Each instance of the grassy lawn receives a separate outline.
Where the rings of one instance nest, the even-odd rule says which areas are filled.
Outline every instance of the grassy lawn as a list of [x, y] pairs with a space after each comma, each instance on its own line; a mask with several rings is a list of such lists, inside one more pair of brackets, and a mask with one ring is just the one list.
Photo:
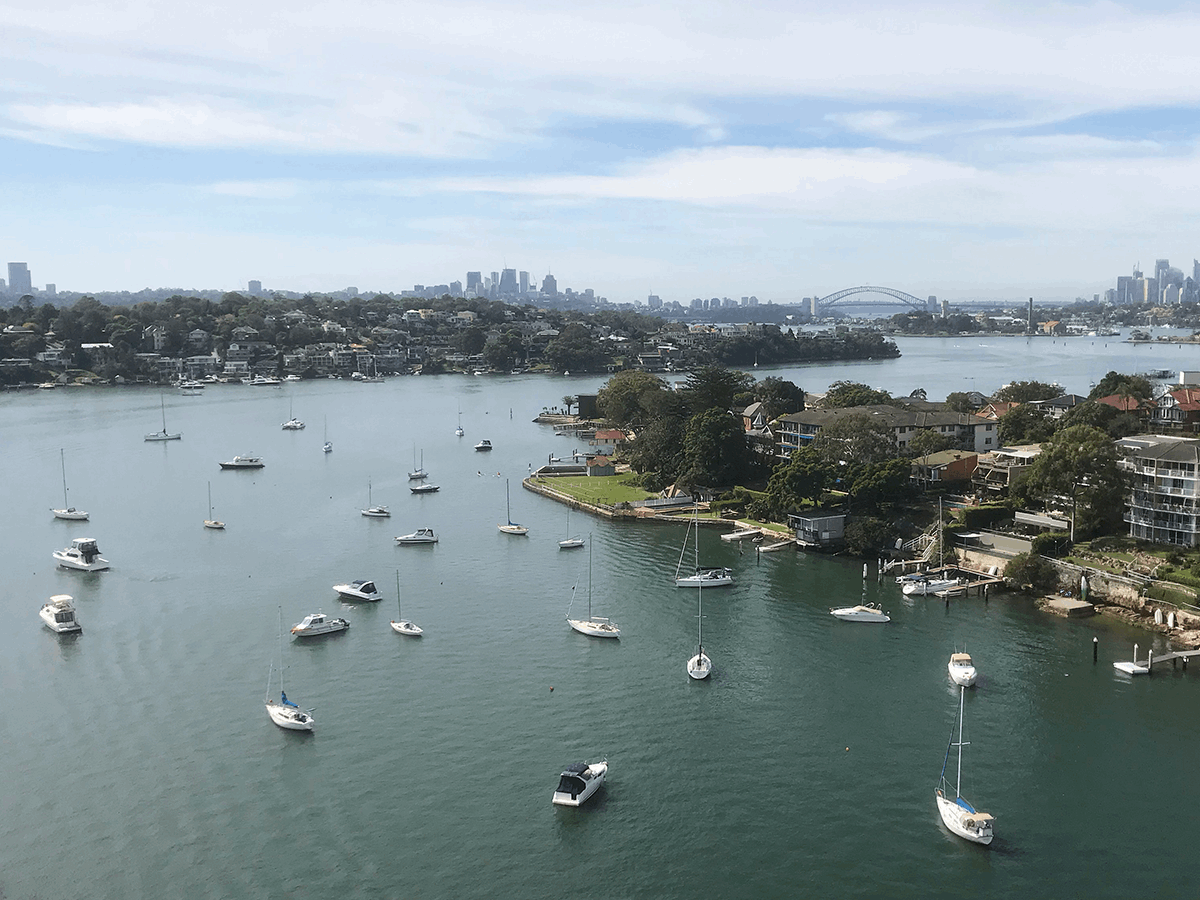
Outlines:
[[614, 476], [591, 477], [587, 476], [557, 477], [543, 479], [539, 483], [589, 504], [604, 506], [611, 506], [617, 503], [645, 500], [657, 496], [632, 483], [637, 476], [633, 473], [625, 473]]

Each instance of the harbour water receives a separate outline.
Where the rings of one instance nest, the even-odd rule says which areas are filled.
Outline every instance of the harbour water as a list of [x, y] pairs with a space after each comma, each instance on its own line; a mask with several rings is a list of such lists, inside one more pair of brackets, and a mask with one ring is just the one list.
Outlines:
[[[684, 529], [571, 518], [593, 543], [594, 610], [620, 623], [621, 641], [588, 640], [564, 622], [573, 583], [586, 590], [587, 550], [563, 552], [564, 508], [518, 487], [529, 467], [572, 446], [529, 420], [566, 394], [594, 390], [600, 378], [434, 376], [365, 384], [331, 380], [268, 388], [214, 386], [195, 398], [166, 393], [167, 424], [183, 441], [143, 443], [161, 424], [157, 390], [78, 389], [0, 394], [0, 433], [6, 466], [0, 536], [7, 627], [0, 631], [4, 787], [0, 794], [0, 895], [7, 898], [544, 897], [951, 897], [973, 892], [998, 897], [1195, 894], [1184, 824], [1200, 796], [1192, 771], [1200, 674], [1170, 670], [1132, 681], [1114, 673], [1110, 662], [1159, 640], [1112, 623], [1050, 619], [1016, 597], [954, 602], [903, 598], [893, 582], [863, 581], [861, 562], [786, 552], [757, 556], [703, 533], [702, 560], [735, 569], [735, 587], [704, 592], [705, 644], [715, 669], [707, 683], [689, 680], [683, 667], [695, 650], [695, 593], [671, 587]], [[900, 392], [992, 389], [1016, 377], [1054, 380], [1079, 393], [1110, 369], [1196, 368], [1190, 348], [1082, 350], [1082, 345], [1002, 340], [994, 352], [925, 339], [904, 341], [899, 361], [772, 371], [813, 390], [846, 377]], [[967, 696], [964, 794], [997, 817], [997, 840], [987, 849], [953, 838], [939, 822], [933, 795], [958, 704], [945, 664], [954, 648], [971, 651], [982, 676]], [[270, 662], [277, 660], [281, 609], [288, 696], [317, 710], [314, 735], [286, 733], [269, 723], [261, 705]], [[583, 809], [552, 808], [549, 797], [565, 764], [607, 755], [611, 780]], [[406, 616], [426, 629], [420, 640], [392, 633], [395, 603], [340, 605], [330, 585], [370, 577], [390, 596], [399, 568]], [[90, 575], [54, 569], [49, 553], [79, 535], [96, 537], [113, 570]], [[351, 620], [348, 633], [303, 644], [289, 641], [285, 628], [318, 608]], [[57, 592], [74, 595], [83, 635], [59, 637], [42, 627], [36, 610]], [[887, 626], [838, 623], [827, 612], [865, 597], [893, 613]], [[58, 449], [64, 448], [71, 503], [92, 512], [89, 523], [56, 522], [48, 510], [62, 502]], [[440, 493], [414, 497], [407, 489], [415, 444]], [[426, 524], [439, 531], [436, 547], [395, 547], [392, 538]], [[217, 462], [242, 452], [265, 457], [258, 472], [219, 472]], [[512, 481], [512, 518], [531, 528], [526, 538], [503, 536], [506, 478]], [[391, 519], [363, 519], [368, 477]], [[225, 532], [205, 531], [208, 481]], [[290, 409], [308, 424], [304, 432], [281, 431]], [[321, 453], [323, 419], [336, 449]], [[472, 451], [479, 438], [492, 440], [492, 454]], [[453, 435], [460, 404], [466, 437]]]

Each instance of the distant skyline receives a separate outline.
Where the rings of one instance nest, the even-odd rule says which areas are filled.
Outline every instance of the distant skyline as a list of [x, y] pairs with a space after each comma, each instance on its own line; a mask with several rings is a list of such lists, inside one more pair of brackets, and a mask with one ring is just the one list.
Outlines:
[[623, 302], [749, 295], [784, 304], [859, 284], [881, 284], [924, 297], [1055, 301], [1105, 292], [1118, 276], [1166, 257], [1186, 273], [1199, 253], [1200, 9], [1185, 4], [843, 3], [830, 8], [783, 3], [596, 4], [411, 2], [404, 4], [219, 2], [195, 7], [151, 3], [86, 6], [16, 0], [0, 9], [9, 75], [0, 89], [1, 258], [28, 262], [35, 284], [96, 291], [187, 285], [244, 290], [248, 281], [294, 291], [399, 290], [514, 266]]

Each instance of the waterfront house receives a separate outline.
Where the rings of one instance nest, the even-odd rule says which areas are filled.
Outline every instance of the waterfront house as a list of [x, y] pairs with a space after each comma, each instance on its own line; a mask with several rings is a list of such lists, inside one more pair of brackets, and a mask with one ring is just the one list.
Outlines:
[[994, 449], [997, 444], [997, 423], [976, 415], [952, 412], [944, 409], [929, 411], [914, 409], [904, 409], [888, 405], [877, 404], [868, 406], [831, 409], [809, 409], [780, 417], [774, 422], [776, 458], [787, 460], [798, 446], [815, 438], [825, 426], [849, 416], [865, 416], [884, 425], [891, 431], [897, 450], [904, 450], [915, 436], [922, 431], [933, 431], [946, 437], [961, 449], [983, 453]]
[[1041, 444], [1030, 444], [1002, 447], [978, 457], [972, 477], [972, 482], [981, 495], [1004, 496], [1016, 478], [1027, 469], [1041, 452]]
[[608, 457], [601, 455], [589, 457], [586, 462], [586, 470], [588, 476], [611, 476], [616, 474], [615, 466]]
[[619, 429], [605, 429], [596, 431], [594, 437], [590, 442], [591, 445], [600, 447], [613, 448], [617, 448], [627, 440], [627, 436], [625, 432]]
[[985, 418], [993, 420], [998, 420], [1005, 414], [1020, 405], [1020, 402], [1004, 401], [993, 401], [977, 410], [976, 415]]
[[1116, 445], [1120, 455], [1119, 466], [1129, 479], [1124, 519], [1129, 525], [1129, 536], [1144, 540], [1189, 547], [1200, 545], [1200, 478], [1200, 440], [1160, 435], [1137, 435], [1117, 440]]
[[1060, 420], [1072, 409], [1079, 404], [1087, 402], [1087, 398], [1076, 394], [1067, 394], [1044, 401], [1034, 401], [1030, 404], [1043, 408], [1051, 419]]
[[916, 458], [912, 464], [912, 479], [914, 483], [923, 488], [951, 485], [958, 486], [971, 481], [979, 457], [977, 453], [960, 450], [946, 450]]
[[1140, 400], [1131, 396], [1123, 396], [1114, 394], [1105, 397], [1097, 398], [1094, 402], [1110, 406], [1120, 411], [1133, 415], [1147, 427], [1159, 405], [1153, 400]]
[[1184, 387], [1166, 392], [1160, 397], [1152, 418], [1153, 425], [1156, 429], [1174, 431], [1195, 432], [1200, 424], [1200, 388]]
[[799, 546], [825, 550], [834, 550], [840, 548], [844, 542], [844, 534], [846, 513], [829, 511], [812, 510], [801, 514], [788, 514], [788, 524], [794, 531]]

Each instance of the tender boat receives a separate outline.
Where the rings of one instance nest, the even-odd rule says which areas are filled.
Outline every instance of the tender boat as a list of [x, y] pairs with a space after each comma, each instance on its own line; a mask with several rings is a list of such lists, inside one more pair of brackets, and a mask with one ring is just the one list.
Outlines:
[[390, 627], [397, 633], [410, 636], [422, 636], [423, 630], [413, 622], [403, 619], [401, 611], [401, 592], [399, 578], [399, 572], [397, 569], [396, 576], [397, 597], [398, 609], [398, 620], [390, 620]]
[[72, 540], [71, 546], [61, 550], [53, 551], [52, 555], [60, 567], [91, 572], [109, 569], [109, 561], [100, 556], [96, 540], [91, 538], [77, 538]]
[[477, 451], [492, 451], [492, 446], [490, 440], [485, 439], [477, 443], [473, 448]]
[[253, 456], [245, 456], [237, 455], [232, 460], [219, 462], [221, 469], [258, 469], [263, 468], [265, 464], [261, 457]]
[[416, 485], [410, 486], [410, 491], [414, 494], [428, 494], [437, 492], [441, 489], [439, 485], [431, 484], [420, 484]]
[[511, 514], [509, 492], [509, 482], [506, 478], [506, 516], [507, 524], [498, 524], [498, 530], [506, 534], [523, 536], [528, 534], [528, 528], [520, 524], [511, 521]]
[[831, 608], [830, 614], [845, 621], [869, 623], [883, 623], [890, 622], [890, 616], [884, 612], [877, 604], [861, 604], [853, 607]]
[[51, 510], [55, 518], [73, 521], [83, 521], [88, 519], [89, 515], [86, 511], [72, 507], [68, 505], [68, 490], [65, 475], [65, 459], [64, 450], [60, 448], [60, 462], [62, 470], [62, 479], [64, 495], [64, 507]]
[[952, 653], [948, 666], [948, 672], [951, 679], [958, 685], [964, 687], [974, 685], [977, 677], [977, 672], [969, 653]]
[[292, 634], [299, 637], [319, 636], [344, 631], [350, 627], [350, 623], [343, 618], [328, 618], [323, 612], [306, 616], [301, 622], [294, 625], [291, 629]]
[[961, 581], [957, 579], [940, 579], [923, 577], [908, 580], [903, 584], [902, 591], [905, 595], [916, 595], [920, 596], [931, 595], [960, 585]]
[[374, 517], [381, 518], [390, 517], [390, 512], [387, 506], [372, 504], [372, 486], [369, 478], [368, 489], [368, 508], [361, 510], [361, 514], [366, 517]]
[[[988, 813], [976, 810], [961, 794], [962, 748], [965, 744], [963, 740], [963, 712], [965, 688], [960, 687], [960, 708], [958, 742], [953, 741], [953, 731], [947, 749], [939, 784], [935, 791], [936, 803], [943, 822], [954, 834], [976, 843], [987, 845], [993, 840], [994, 817]], [[958, 747], [958, 770], [956, 783], [953, 787], [954, 799], [950, 799], [951, 788], [945, 776], [950, 747]]]
[[75, 610], [71, 602], [73, 598], [69, 595], [62, 594], [51, 597], [47, 603], [41, 608], [39, 615], [47, 627], [58, 633], [82, 632], [82, 628], [75, 617]]
[[559, 783], [553, 794], [552, 801], [554, 805], [578, 807], [593, 795], [606, 779], [608, 768], [607, 759], [593, 764], [579, 763], [568, 766], [561, 774]]
[[274, 724], [286, 730], [312, 732], [316, 721], [311, 716], [312, 710], [303, 710], [287, 698], [284, 686], [284, 671], [282, 649], [282, 618], [280, 609], [280, 699], [277, 703], [272, 700], [270, 687], [272, 672], [269, 668], [265, 706], [268, 716]]
[[402, 536], [398, 536], [394, 539], [397, 544], [406, 545], [429, 544], [437, 543], [438, 539], [433, 528], [427, 527], [417, 528], [415, 532]]
[[377, 590], [372, 580], [355, 580], [348, 584], [337, 584], [332, 587], [338, 594], [340, 598], [348, 600], [371, 601], [378, 601], [382, 599], [382, 595]]
[[575, 594], [575, 587], [573, 587], [571, 601], [567, 614], [567, 621], [571, 628], [578, 632], [588, 636], [604, 638], [619, 638], [621, 629], [607, 618], [592, 616], [592, 563], [591, 546], [589, 545], [588, 619], [574, 619], [570, 616]]

